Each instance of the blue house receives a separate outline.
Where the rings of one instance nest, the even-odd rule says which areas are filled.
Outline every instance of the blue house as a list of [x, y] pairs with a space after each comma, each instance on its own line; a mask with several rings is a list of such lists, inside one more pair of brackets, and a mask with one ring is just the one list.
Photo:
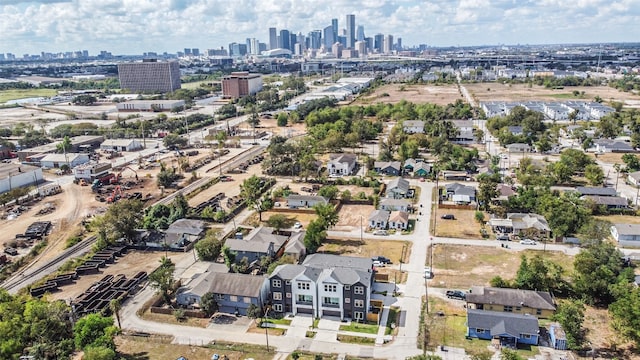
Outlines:
[[486, 340], [499, 339], [500, 345], [515, 348], [519, 344], [538, 345], [539, 329], [538, 319], [534, 316], [511, 313], [467, 309], [467, 336]]

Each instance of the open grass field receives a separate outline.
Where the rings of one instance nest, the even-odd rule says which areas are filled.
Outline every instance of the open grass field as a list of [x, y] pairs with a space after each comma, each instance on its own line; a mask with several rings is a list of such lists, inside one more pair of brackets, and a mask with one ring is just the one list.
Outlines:
[[444, 245], [440, 244], [433, 247], [433, 259], [434, 279], [430, 282], [430, 286], [463, 289], [467, 289], [474, 285], [481, 286], [488, 286], [490, 279], [498, 275], [505, 279], [513, 280], [520, 265], [521, 255], [531, 257], [537, 254], [563, 267], [567, 276], [572, 270], [573, 258], [560, 252], [533, 250], [527, 250], [519, 252], [498, 247], [476, 247], [460, 245]]
[[440, 85], [425, 85], [389, 84], [377, 88], [372, 94], [360, 97], [355, 101], [354, 105], [363, 105], [377, 103], [387, 103], [394, 104], [404, 100], [415, 103], [433, 103], [441, 105], [446, 105], [450, 103], [454, 103], [457, 99], [463, 99], [456, 84]]
[[[480, 83], [463, 84], [472, 96], [479, 102], [488, 101], [525, 101], [529, 100], [546, 101], [560, 101], [573, 100], [592, 101], [596, 96], [600, 96], [605, 102], [613, 101], [640, 100], [640, 96], [618, 90], [607, 86], [585, 87], [565, 87], [562, 89], [550, 89], [543, 86], [533, 86], [530, 88], [525, 84]], [[574, 96], [573, 91], [584, 92], [584, 95]]]
[[[457, 209], [438, 209], [437, 212], [432, 212], [432, 214], [436, 216], [435, 236], [444, 237], [464, 238], [469, 239], [481, 239], [481, 226], [475, 219], [475, 210]], [[440, 219], [443, 214], [451, 214], [455, 216], [455, 220]], [[490, 217], [485, 213], [485, 220]]]
[[231, 360], [240, 360], [250, 358], [257, 360], [269, 360], [273, 358], [274, 352], [267, 352], [265, 347], [256, 345], [242, 344], [229, 344], [218, 341], [214, 344], [203, 346], [171, 344], [171, 338], [161, 337], [147, 337], [117, 336], [115, 341], [117, 347], [117, 351], [121, 354], [123, 359], [136, 360], [176, 359], [183, 356], [190, 360], [209, 360], [213, 354], [225, 355]]
[[408, 262], [411, 250], [410, 242], [389, 240], [366, 240], [361, 241], [358, 239], [327, 239], [323, 245], [319, 248], [318, 252], [348, 256], [367, 257], [384, 256], [390, 259], [394, 264], [398, 264], [402, 253], [403, 245], [407, 244], [404, 256], [404, 263]]
[[9, 90], [4, 90], [0, 91], [0, 104], [13, 100], [25, 98], [38, 97], [47, 97], [54, 96], [58, 93], [53, 89], [11, 89]]

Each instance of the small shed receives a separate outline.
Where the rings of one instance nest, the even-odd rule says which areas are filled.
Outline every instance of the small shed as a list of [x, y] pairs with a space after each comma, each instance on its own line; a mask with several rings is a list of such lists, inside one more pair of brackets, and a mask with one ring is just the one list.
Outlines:
[[559, 350], [567, 350], [568, 347], [567, 344], [566, 334], [559, 323], [550, 323], [549, 333], [551, 345], [556, 349]]

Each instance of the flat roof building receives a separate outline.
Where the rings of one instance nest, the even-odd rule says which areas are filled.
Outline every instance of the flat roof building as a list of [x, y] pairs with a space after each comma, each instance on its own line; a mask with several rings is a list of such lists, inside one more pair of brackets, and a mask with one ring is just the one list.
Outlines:
[[232, 72], [231, 74], [223, 77], [222, 84], [223, 97], [228, 98], [238, 98], [255, 94], [262, 89], [262, 78], [261, 74], [245, 72]]
[[16, 188], [42, 183], [44, 181], [43, 177], [42, 168], [20, 164], [14, 164], [0, 164], [0, 194], [4, 193]]
[[124, 63], [118, 65], [118, 72], [121, 89], [126, 89], [136, 92], [171, 92], [181, 88], [179, 64], [177, 61], [162, 62], [158, 62], [154, 59], [147, 59], [142, 62]]

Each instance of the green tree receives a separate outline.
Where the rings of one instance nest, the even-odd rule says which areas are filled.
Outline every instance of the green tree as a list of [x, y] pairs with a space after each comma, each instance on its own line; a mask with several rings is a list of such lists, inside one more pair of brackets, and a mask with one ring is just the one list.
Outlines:
[[497, 275], [493, 277], [490, 281], [490, 285], [493, 287], [502, 288], [512, 288], [511, 283], [507, 280]]
[[68, 152], [72, 150], [72, 143], [69, 137], [70, 136], [65, 136], [61, 142], [56, 145], [57, 151], [60, 153], [64, 153]]
[[185, 138], [177, 134], [171, 133], [166, 135], [163, 139], [163, 143], [165, 147], [170, 148], [182, 148], [186, 146], [188, 142], [189, 141]]
[[592, 245], [596, 245], [601, 243], [608, 238], [611, 234], [611, 230], [612, 223], [606, 220], [592, 218], [587, 222], [579, 229], [578, 236], [580, 242], [583, 247], [588, 247]]
[[97, 101], [96, 97], [91, 95], [83, 94], [84, 95], [80, 95], [73, 97], [72, 101], [75, 105], [86, 106], [92, 105]]
[[174, 281], [173, 277], [175, 269], [175, 266], [171, 260], [163, 256], [160, 260], [161, 265], [154, 271], [149, 275], [149, 282], [152, 287], [158, 290], [166, 304], [170, 304], [171, 302], [170, 292], [173, 286]]
[[325, 226], [325, 230], [334, 226], [338, 223], [339, 217], [334, 205], [330, 203], [325, 204], [323, 203], [319, 203], [314, 206], [315, 213], [318, 217], [317, 221], [319, 221], [321, 225]]
[[501, 348], [500, 360], [524, 360], [524, 358], [518, 354], [516, 350], [512, 350], [507, 348]]
[[104, 216], [106, 225], [109, 227], [108, 231], [110, 239], [119, 239], [121, 237], [130, 242], [134, 240], [137, 228], [139, 228], [142, 222], [143, 215], [142, 210], [144, 205], [141, 201], [133, 199], [123, 199], [110, 206]]
[[236, 258], [236, 253], [233, 251], [227, 246], [223, 246], [222, 251], [225, 263], [230, 270], [232, 266], [235, 262]]
[[327, 235], [326, 232], [326, 226], [318, 219], [312, 221], [308, 224], [304, 239], [303, 241], [308, 253], [315, 253], [325, 240]]
[[596, 186], [602, 185], [604, 181], [605, 176], [603, 171], [601, 167], [595, 164], [589, 164], [585, 169], [585, 176], [591, 185]]
[[575, 350], [580, 349], [584, 341], [584, 330], [582, 326], [584, 319], [584, 304], [579, 301], [564, 300], [559, 302], [555, 313], [552, 318], [555, 321], [559, 322], [565, 332], [569, 349]]
[[218, 309], [218, 305], [215, 296], [215, 294], [211, 292], [207, 292], [201, 297], [200, 302], [200, 307], [206, 315], [208, 317], [209, 317], [215, 313]]
[[613, 244], [605, 242], [593, 244], [583, 249], [574, 257], [574, 274], [573, 278], [574, 290], [586, 303], [593, 304], [607, 305], [613, 302], [615, 299], [610, 289], [611, 286], [619, 281], [619, 277], [623, 272], [623, 265], [622, 254]]
[[111, 349], [115, 349], [115, 345], [113, 341], [114, 334], [117, 333], [117, 328], [113, 326], [113, 318], [100, 315], [102, 314], [92, 313], [81, 318], [75, 323], [73, 332], [75, 344], [78, 349], [83, 349], [88, 346], [103, 346]]
[[525, 255], [521, 255], [521, 263], [516, 275], [514, 282], [514, 286], [519, 289], [545, 291], [551, 291], [562, 288], [564, 282], [562, 278], [563, 268], [552, 262], [546, 260], [539, 255], [535, 255], [530, 259]]
[[262, 206], [262, 200], [260, 199], [262, 186], [263, 186], [264, 181], [255, 175], [252, 175], [251, 177], [243, 181], [241, 185], [241, 190], [240, 194], [242, 198], [244, 198], [248, 207], [253, 208], [258, 212], [259, 217], [259, 221], [262, 222], [262, 212], [265, 210]]
[[318, 192], [318, 196], [322, 196], [330, 200], [332, 200], [336, 198], [339, 192], [339, 189], [334, 185], [328, 185], [321, 188], [320, 188]]
[[117, 359], [117, 355], [115, 351], [109, 347], [99, 346], [89, 346], [85, 348], [84, 353], [82, 359], [85, 360], [113, 360]]
[[254, 304], [250, 304], [247, 309], [247, 317], [251, 318], [252, 319], [256, 319], [262, 316], [262, 313], [261, 308]]
[[288, 120], [288, 116], [286, 113], [282, 112], [278, 114], [277, 121], [277, 126], [282, 127], [287, 126]]
[[624, 171], [631, 172], [632, 172], [640, 170], [640, 158], [637, 156], [633, 154], [625, 154], [622, 156], [622, 160], [626, 166], [626, 170]]
[[481, 209], [486, 210], [490, 210], [491, 201], [499, 195], [498, 193], [497, 186], [499, 182], [497, 178], [493, 176], [481, 175], [478, 180], [479, 180], [479, 187], [478, 191], [477, 196], [478, 203]]
[[640, 288], [627, 281], [623, 281], [612, 288], [616, 299], [609, 307], [609, 313], [612, 318], [611, 326], [625, 338], [633, 342], [636, 347], [640, 347]]
[[274, 228], [277, 233], [283, 228], [287, 227], [287, 225], [289, 222], [288, 218], [283, 214], [273, 214], [275, 215], [271, 215], [267, 221], [267, 225]]
[[220, 235], [218, 230], [214, 229], [209, 229], [206, 233], [204, 238], [199, 241], [195, 244], [195, 249], [199, 259], [203, 261], [215, 261], [219, 256], [222, 250], [224, 243], [223, 239], [220, 239]]
[[121, 329], [120, 312], [122, 305], [121, 306], [121, 301], [118, 299], [112, 299], [109, 304], [109, 308], [111, 312], [115, 315], [117, 322], [118, 328]]

